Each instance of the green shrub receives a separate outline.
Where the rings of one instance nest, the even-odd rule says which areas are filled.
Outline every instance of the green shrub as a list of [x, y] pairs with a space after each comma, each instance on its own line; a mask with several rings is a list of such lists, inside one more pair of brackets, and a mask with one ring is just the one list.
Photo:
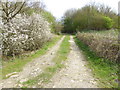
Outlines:
[[104, 23], [105, 30], [106, 29], [111, 29], [113, 25], [113, 20], [108, 17], [103, 17]]

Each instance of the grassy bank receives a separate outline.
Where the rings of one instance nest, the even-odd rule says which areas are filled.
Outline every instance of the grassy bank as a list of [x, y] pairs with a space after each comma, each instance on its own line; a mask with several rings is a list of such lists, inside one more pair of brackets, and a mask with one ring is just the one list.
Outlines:
[[98, 83], [100, 88], [117, 88], [118, 86], [117, 82], [118, 78], [117, 72], [118, 70], [117, 64], [109, 61], [110, 60], [106, 60], [104, 59], [99, 57], [92, 51], [91, 50], [88, 46], [78, 39], [76, 37], [75, 40], [76, 43], [83, 52], [83, 53], [86, 57], [86, 59], [87, 59], [89, 63], [88, 65], [92, 70], [95, 77], [96, 78], [98, 79]]
[[14, 72], [20, 72], [25, 65], [29, 62], [38, 57], [45, 54], [49, 48], [50, 48], [55, 45], [58, 40], [60, 40], [61, 36], [57, 36], [55, 37], [50, 41], [46, 43], [45, 44], [41, 49], [34, 53], [26, 56], [23, 56], [19, 58], [12, 59], [8, 61], [4, 61], [2, 62], [3, 64], [2, 73], [3, 79], [7, 78], [9, 78], [5, 76], [8, 74]]
[[[70, 49], [70, 43], [67, 41], [71, 38], [68, 36], [67, 35], [60, 46], [59, 50], [58, 50], [56, 55], [53, 59], [53, 62], [56, 63], [52, 66], [47, 67], [44, 71], [43, 73], [32, 79], [27, 81], [27, 82], [24, 83], [25, 87], [26, 85], [29, 86], [35, 85], [39, 82], [41, 82], [43, 84], [48, 83], [52, 77], [57, 71], [63, 67], [64, 67], [64, 64], [63, 63], [66, 59], [67, 61], [67, 56], [68, 56]], [[42, 87], [42, 84], [41, 86], [39, 85], [38, 87]]]

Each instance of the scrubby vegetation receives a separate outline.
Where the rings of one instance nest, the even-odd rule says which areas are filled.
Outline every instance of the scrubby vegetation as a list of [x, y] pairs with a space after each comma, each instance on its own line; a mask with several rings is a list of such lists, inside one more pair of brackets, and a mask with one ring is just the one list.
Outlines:
[[[118, 36], [117, 38], [118, 34], [118, 31], [114, 32], [116, 31], [112, 32], [114, 31], [108, 31], [107, 34], [103, 34], [98, 31], [99, 32], [95, 32], [91, 33], [93, 32], [89, 33], [91, 32], [80, 33], [80, 31], [77, 35], [77, 36], [79, 39], [80, 40], [90, 47], [92, 51], [96, 52], [97, 55], [101, 57], [103, 57], [112, 61], [116, 61], [118, 57], [118, 55], [120, 51], [118, 41]], [[113, 32], [114, 36], [110, 33]], [[114, 34], [115, 32], [116, 34], [116, 35]]]

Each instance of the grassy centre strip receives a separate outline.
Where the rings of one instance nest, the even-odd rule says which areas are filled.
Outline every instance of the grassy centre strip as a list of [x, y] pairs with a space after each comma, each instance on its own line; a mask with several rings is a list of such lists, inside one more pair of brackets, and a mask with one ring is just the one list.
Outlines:
[[29, 87], [33, 85], [36, 85], [41, 82], [41, 83], [42, 84], [37, 86], [42, 87], [42, 85], [48, 83], [55, 73], [59, 70], [64, 67], [64, 66], [63, 62], [68, 59], [67, 58], [67, 57], [70, 51], [70, 45], [69, 41], [70, 37], [68, 36], [66, 36], [63, 41], [61, 45], [60, 46], [59, 50], [58, 50], [56, 55], [53, 59], [54, 65], [52, 66], [47, 67], [44, 71], [43, 73], [32, 79], [28, 80], [28, 81], [23, 83], [25, 87]]

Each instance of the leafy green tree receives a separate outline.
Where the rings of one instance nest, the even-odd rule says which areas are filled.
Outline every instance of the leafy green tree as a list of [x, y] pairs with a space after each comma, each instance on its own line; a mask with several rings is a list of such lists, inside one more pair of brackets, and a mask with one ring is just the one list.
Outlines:
[[45, 10], [41, 13], [42, 15], [50, 24], [51, 29], [52, 33], [55, 33], [55, 28], [56, 20], [54, 16], [49, 12]]
[[63, 26], [61, 22], [56, 22], [55, 27], [55, 31], [54, 32], [59, 35], [60, 33], [61, 35], [61, 31], [63, 28]]
[[63, 25], [64, 23], [64, 27], [62, 32], [69, 33], [73, 33], [78, 31], [89, 30], [107, 30], [112, 28], [116, 28], [118, 24], [117, 19], [117, 15], [110, 9], [112, 8], [107, 7], [99, 6], [92, 4], [91, 5], [87, 5], [82, 8], [77, 10], [71, 9], [66, 11], [64, 18], [63, 22], [64, 21]]
[[74, 32], [73, 23], [71, 19], [71, 17], [70, 19], [69, 17], [65, 19], [64, 22], [64, 27], [62, 32], [65, 33], [73, 33]]

